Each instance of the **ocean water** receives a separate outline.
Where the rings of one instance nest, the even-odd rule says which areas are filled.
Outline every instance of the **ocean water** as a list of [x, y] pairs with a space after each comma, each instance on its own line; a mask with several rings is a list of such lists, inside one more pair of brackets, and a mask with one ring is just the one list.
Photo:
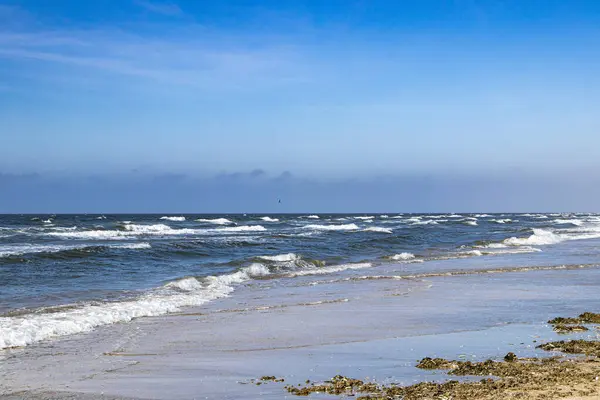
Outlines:
[[[301, 282], [310, 290], [319, 290], [314, 284], [328, 278], [361, 280], [376, 279], [378, 269], [391, 266], [399, 271], [397, 278], [427, 277], [446, 274], [493, 273], [499, 270], [595, 268], [600, 252], [600, 214], [481, 214], [245, 215], [0, 215], [0, 349], [29, 345], [41, 341], [90, 331], [102, 325], [127, 322], [133, 319], [170, 313], [235, 295], [236, 287], [254, 282]], [[435, 260], [464, 259], [459, 269], [443, 270]]]

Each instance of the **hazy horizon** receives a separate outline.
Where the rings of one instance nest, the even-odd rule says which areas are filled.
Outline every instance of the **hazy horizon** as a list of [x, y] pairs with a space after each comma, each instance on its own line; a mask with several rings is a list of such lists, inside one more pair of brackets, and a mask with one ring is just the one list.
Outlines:
[[60, 176], [45, 176], [40, 174], [18, 175], [0, 174], [0, 183], [4, 193], [0, 198], [0, 213], [305, 213], [467, 212], [597, 212], [596, 200], [600, 194], [600, 177], [580, 176], [576, 180], [570, 176], [498, 175], [418, 175], [370, 177], [363, 179], [337, 179], [323, 180], [300, 177], [288, 172], [272, 176], [261, 169], [246, 173], [221, 174], [210, 176], [197, 176], [178, 174], [151, 175], [147, 174], [72, 177]]

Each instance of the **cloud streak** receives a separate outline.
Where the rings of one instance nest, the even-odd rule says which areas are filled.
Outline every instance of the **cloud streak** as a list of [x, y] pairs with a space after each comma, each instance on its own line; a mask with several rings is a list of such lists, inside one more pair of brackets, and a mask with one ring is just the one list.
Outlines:
[[[137, 34], [135, 29], [124, 30], [106, 26], [95, 30], [59, 29], [0, 29], [0, 58], [27, 66], [61, 66], [66, 69], [74, 69], [99, 79], [106, 79], [98, 73], [106, 73], [130, 78], [134, 77], [155, 83], [221, 90], [248, 88], [254, 90], [304, 81], [307, 77], [302, 55], [295, 46], [264, 41], [260, 46], [251, 43], [254, 38], [240, 37], [209, 30], [192, 23], [186, 23], [182, 27], [171, 31], [169, 35]], [[166, 6], [140, 2], [156, 11], [173, 13], [178, 7], [172, 5]], [[46, 74], [58, 74], [54, 69]]]

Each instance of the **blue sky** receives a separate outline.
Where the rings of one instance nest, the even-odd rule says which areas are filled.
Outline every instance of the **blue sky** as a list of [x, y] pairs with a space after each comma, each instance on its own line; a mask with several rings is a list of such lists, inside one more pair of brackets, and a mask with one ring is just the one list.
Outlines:
[[[144, 178], [160, 191], [164, 175], [206, 180], [261, 169], [273, 179], [290, 170], [295, 182], [344, 182], [356, 192], [364, 189], [357, 181], [370, 185], [390, 179], [405, 181], [428, 176], [436, 182], [475, 182], [486, 176], [519, 188], [526, 179], [548, 182], [535, 196], [542, 196], [557, 185], [572, 185], [573, 178], [589, 183], [600, 166], [600, 119], [596, 108], [600, 101], [600, 3], [596, 1], [519, 0], [287, 1], [238, 1], [54, 0], [0, 0], [0, 179], [0, 185], [15, 196], [0, 201], [0, 210], [20, 210], [21, 197], [14, 182], [35, 175], [45, 182], [62, 182], [75, 190], [94, 177], [111, 180], [110, 191], [124, 181], [134, 188]], [[593, 203], [556, 201], [546, 207], [592, 207]], [[321, 202], [297, 204], [297, 208], [324, 206], [335, 193], [323, 192]], [[72, 204], [58, 197], [55, 206], [71, 210]], [[397, 202], [407, 188], [386, 194]], [[166, 199], [155, 207], [169, 208]], [[27, 210], [43, 207], [34, 201]], [[223, 201], [216, 195], [213, 209]], [[45, 197], [42, 191], [28, 194]]]

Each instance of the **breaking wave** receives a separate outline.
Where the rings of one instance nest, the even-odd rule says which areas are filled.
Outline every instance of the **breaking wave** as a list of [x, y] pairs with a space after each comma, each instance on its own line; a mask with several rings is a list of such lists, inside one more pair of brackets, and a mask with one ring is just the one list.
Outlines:
[[414, 254], [406, 252], [404, 252], [402, 253], [396, 254], [390, 257], [391, 260], [398, 261], [404, 261], [411, 260], [415, 259], [416, 256]]
[[384, 233], [391, 234], [394, 232], [390, 229], [381, 227], [369, 227], [362, 230], [365, 232], [371, 232]]
[[[255, 278], [260, 278], [272, 274], [268, 267], [260, 263], [255, 263], [229, 274], [201, 278], [187, 277], [170, 282], [161, 287], [150, 291], [137, 298], [124, 301], [61, 306], [64, 311], [44, 312], [44, 308], [29, 314], [24, 314], [14, 317], [0, 317], [0, 349], [26, 346], [33, 343], [56, 337], [88, 332], [99, 326], [127, 322], [136, 318], [161, 315], [180, 311], [184, 307], [201, 305], [212, 300], [226, 297], [235, 290], [235, 286]], [[286, 271], [283, 276], [290, 277], [327, 274], [352, 269], [371, 268], [371, 263], [344, 264], [326, 267], [307, 263], [304, 269]], [[293, 253], [277, 256], [265, 256], [261, 258], [279, 262], [296, 261], [300, 258]]]
[[159, 219], [161, 220], [166, 220], [176, 222], [182, 222], [186, 220], [186, 218], [182, 216], [164, 216]]
[[267, 229], [260, 225], [251, 225], [249, 226], [238, 226], [232, 227], [218, 228], [211, 231], [218, 232], [259, 232], [266, 231]]
[[300, 257], [294, 253], [289, 253], [287, 254], [283, 254], [272, 256], [259, 256], [258, 258], [269, 261], [280, 262], [286, 262], [298, 260]]
[[[409, 225], [438, 225], [438, 222], [433, 220], [428, 220], [420, 221], [422, 220], [417, 220], [413, 222]], [[405, 220], [408, 221], [410, 220]]]
[[198, 222], [209, 223], [219, 225], [224, 225], [233, 224], [233, 222], [228, 219], [224, 218], [217, 218], [215, 219], [197, 219], [194, 221]]
[[556, 219], [552, 221], [556, 224], [561, 225], [563, 225], [568, 224], [576, 226], [582, 226], [584, 223], [584, 221], [576, 219]]
[[353, 264], [344, 264], [326, 267], [319, 267], [311, 269], [302, 270], [289, 273], [287, 276], [292, 277], [311, 275], [317, 275], [333, 273], [348, 270], [360, 269], [369, 268], [374, 265], [370, 263], [355, 263]]
[[147, 249], [151, 248], [150, 243], [144, 243], [134, 243], [110, 244], [102, 246], [94, 245], [84, 245], [80, 246], [74, 245], [28, 245], [0, 246], [0, 258], [10, 257], [30, 254], [57, 253], [78, 250], [89, 250], [101, 248], [124, 249]]
[[188, 229], [190, 228], [175, 229], [164, 224], [142, 225], [132, 224], [128, 223], [120, 226], [122, 230], [92, 230], [59, 232], [49, 232], [48, 235], [62, 238], [77, 239], [116, 240], [139, 236], [167, 236], [190, 235], [214, 234], [225, 233], [261, 232], [267, 229], [260, 225], [236, 226], [230, 227], [203, 229]]
[[303, 228], [316, 230], [329, 231], [341, 231], [358, 230], [359, 228], [357, 225], [352, 223], [353, 224], [331, 225], [317, 225], [313, 224], [304, 226]]
[[548, 245], [560, 243], [564, 240], [561, 236], [550, 231], [542, 229], [533, 229], [533, 233], [530, 237], [522, 238], [512, 237], [505, 240], [504, 241], [505, 244], [513, 246], [525, 246]]
[[67, 309], [61, 312], [27, 314], [19, 317], [0, 317], [0, 349], [4, 348], [25, 346], [32, 343], [55, 337], [88, 332], [99, 326], [117, 323], [128, 322], [138, 317], [156, 316], [178, 311], [183, 307], [200, 305], [212, 300], [224, 297], [233, 291], [232, 283], [241, 283], [250, 278], [249, 271], [242, 270], [230, 275], [206, 277], [203, 283], [193, 278], [188, 278], [170, 283], [160, 288], [145, 294], [136, 299], [109, 303], [92, 303]]

